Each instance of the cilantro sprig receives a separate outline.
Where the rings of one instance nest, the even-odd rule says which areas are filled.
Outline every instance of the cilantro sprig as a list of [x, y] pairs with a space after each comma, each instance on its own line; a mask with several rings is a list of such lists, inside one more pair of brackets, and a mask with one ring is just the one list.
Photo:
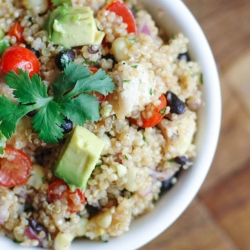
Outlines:
[[53, 95], [51, 96], [48, 95], [48, 89], [39, 76], [35, 74], [30, 78], [27, 71], [19, 69], [17, 74], [13, 71], [8, 72], [5, 76], [6, 84], [13, 89], [13, 94], [19, 103], [14, 103], [4, 95], [0, 96], [0, 104], [1, 108], [0, 117], [0, 132], [8, 139], [12, 136], [16, 129], [18, 121], [30, 111], [37, 110], [36, 114], [32, 119], [33, 129], [37, 132], [39, 137], [48, 143], [57, 143], [59, 139], [63, 137], [63, 130], [61, 126], [64, 122], [65, 118], [69, 119], [77, 125], [83, 126], [86, 121], [90, 120], [94, 122], [99, 120], [100, 114], [99, 112], [100, 106], [95, 96], [91, 95], [93, 91], [106, 95], [114, 90], [114, 84], [109, 76], [101, 68], [93, 76], [87, 67], [70, 62], [66, 66], [63, 72], [58, 75], [51, 88]]

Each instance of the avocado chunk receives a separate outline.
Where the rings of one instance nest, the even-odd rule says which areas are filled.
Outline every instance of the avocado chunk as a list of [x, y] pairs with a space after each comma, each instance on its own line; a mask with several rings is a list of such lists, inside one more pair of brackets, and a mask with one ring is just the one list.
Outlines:
[[69, 186], [71, 190], [75, 190], [77, 188], [86, 189], [88, 179], [89, 179], [91, 174], [94, 169], [97, 162], [105, 145], [105, 143], [95, 135], [91, 132], [85, 128], [80, 126], [76, 126], [73, 130], [71, 137], [67, 138], [66, 142], [62, 148], [58, 159], [56, 163], [55, 162], [54, 174], [61, 179], [63, 179]]
[[57, 45], [61, 45], [67, 48], [71, 47], [87, 45], [100, 45], [102, 41], [105, 34], [97, 29], [94, 17], [93, 12], [90, 7], [79, 7], [75, 8], [70, 6], [59, 6], [51, 13], [45, 24], [45, 28], [48, 32], [50, 42], [51, 41]]

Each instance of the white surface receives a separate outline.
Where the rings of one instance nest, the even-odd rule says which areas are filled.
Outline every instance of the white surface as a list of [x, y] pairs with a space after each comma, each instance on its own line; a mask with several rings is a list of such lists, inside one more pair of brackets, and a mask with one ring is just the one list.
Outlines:
[[[161, 233], [173, 223], [182, 213], [187, 207], [196, 195], [206, 176], [211, 164], [217, 144], [220, 129], [221, 111], [221, 100], [219, 80], [215, 62], [209, 46], [205, 37], [200, 27], [192, 15], [181, 0], [143, 0], [148, 7], [148, 11], [152, 13], [154, 17], [160, 25], [165, 27], [168, 33], [182, 32], [190, 39], [190, 52], [192, 59], [199, 61], [202, 67], [204, 81], [203, 88], [203, 98], [205, 101], [205, 105], [199, 112], [199, 126], [196, 138], [197, 151], [197, 158], [194, 164], [181, 178], [177, 185], [172, 189], [157, 202], [155, 209], [150, 213], [135, 220], [132, 224], [130, 231], [119, 238], [113, 239], [106, 243], [94, 242], [78, 240], [72, 244], [71, 250], [80, 250], [84, 249], [99, 250], [133, 250], [137, 249], [150, 241]], [[8, 250], [16, 250], [25, 249], [13, 243], [5, 238], [1, 238], [1, 249]], [[166, 14], [160, 19], [157, 13], [160, 7]], [[33, 250], [33, 248], [28, 249]]]

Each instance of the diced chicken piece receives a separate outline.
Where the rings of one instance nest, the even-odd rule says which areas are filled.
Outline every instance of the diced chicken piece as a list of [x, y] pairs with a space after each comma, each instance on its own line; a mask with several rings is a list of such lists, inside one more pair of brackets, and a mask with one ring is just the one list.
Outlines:
[[166, 140], [165, 151], [170, 153], [169, 154], [168, 158], [173, 158], [180, 155], [184, 155], [188, 150], [192, 142], [194, 134], [196, 130], [196, 115], [195, 113], [188, 110], [186, 112], [181, 115], [178, 116], [178, 118], [171, 121], [164, 119], [158, 124], [158, 126], [161, 130], [163, 135]]
[[144, 106], [151, 102], [152, 102], [152, 91], [154, 90], [155, 84], [153, 72], [148, 70], [143, 64], [138, 64], [134, 63], [122, 61], [118, 65], [116, 70], [110, 74], [117, 86], [116, 89], [110, 97], [109, 101], [112, 105], [118, 119], [123, 119], [130, 116], [133, 111], [139, 111], [143, 110]]

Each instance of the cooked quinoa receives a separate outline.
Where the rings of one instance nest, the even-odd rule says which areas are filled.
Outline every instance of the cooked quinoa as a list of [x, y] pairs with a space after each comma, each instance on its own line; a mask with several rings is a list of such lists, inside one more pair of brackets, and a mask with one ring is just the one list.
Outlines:
[[[151, 211], [162, 193], [170, 188], [176, 181], [181, 169], [186, 169], [191, 166], [195, 155], [195, 146], [193, 140], [197, 126], [197, 110], [202, 103], [200, 87], [201, 83], [201, 70], [199, 64], [189, 59], [188, 50], [188, 39], [182, 34], [167, 34], [160, 37], [159, 30], [151, 16], [137, 0], [128, 0], [123, 2], [133, 11], [138, 33], [128, 33], [127, 26], [122, 17], [104, 8], [108, 3], [104, 0], [73, 0], [73, 8], [88, 6], [93, 10], [97, 29], [105, 33], [104, 42], [99, 46], [91, 44], [71, 48], [75, 53], [74, 63], [103, 69], [115, 84], [115, 89], [100, 105], [100, 118], [97, 122], [87, 121], [83, 126], [104, 142], [105, 146], [88, 181], [84, 192], [85, 202], [78, 205], [77, 211], [70, 211], [68, 199], [56, 199], [51, 202], [48, 198], [48, 188], [58, 178], [54, 175], [53, 166], [65, 141], [60, 139], [58, 144], [46, 143], [32, 127], [32, 117], [26, 115], [18, 122], [16, 132], [4, 143], [28, 155], [32, 162], [33, 168], [27, 183], [9, 188], [0, 185], [0, 231], [22, 246], [40, 246], [51, 249], [62, 250], [61, 242], [66, 240], [69, 244], [75, 237], [84, 237], [97, 241], [107, 241], [112, 237], [120, 236], [128, 230], [133, 219]], [[40, 76], [44, 84], [50, 89], [60, 71], [54, 57], [65, 48], [50, 41], [44, 26], [52, 10], [47, 0], [38, 1], [36, 7], [30, 9], [22, 5], [26, 1], [0, 0], [0, 31], [5, 35], [1, 38], [12, 46], [16, 45], [33, 48], [37, 52], [40, 65]], [[143, 119], [152, 117], [155, 108], [161, 104], [160, 98], [163, 94], [167, 99], [167, 106], [161, 110], [163, 118], [157, 125], [143, 128]], [[18, 43], [16, 37], [8, 34], [15, 21], [19, 23], [23, 29], [24, 42]], [[6, 85], [5, 78], [0, 76], [0, 94], [16, 102], [11, 88]], [[42, 179], [38, 180], [36, 172], [42, 173]], [[174, 111], [176, 99], [178, 111]], [[121, 43], [123, 48], [119, 49]]]

